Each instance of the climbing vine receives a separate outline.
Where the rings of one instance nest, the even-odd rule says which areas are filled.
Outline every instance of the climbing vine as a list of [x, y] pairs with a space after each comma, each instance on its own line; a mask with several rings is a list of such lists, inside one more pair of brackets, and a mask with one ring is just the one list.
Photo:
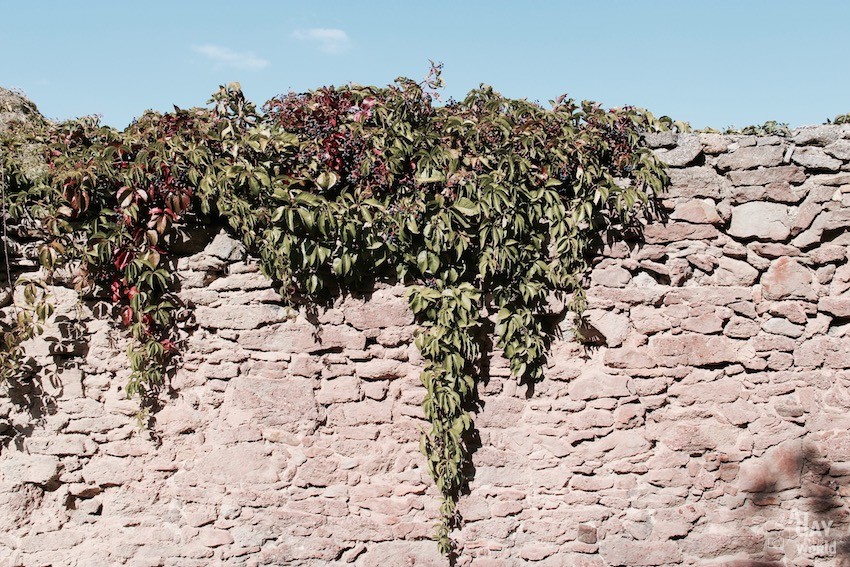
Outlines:
[[350, 86], [271, 98], [261, 110], [245, 98], [237, 84], [218, 89], [207, 107], [160, 114], [148, 112], [121, 133], [87, 118], [47, 126], [31, 134], [1, 140], [11, 156], [17, 143], [41, 146], [47, 167], [37, 175], [26, 173], [13, 158], [5, 162], [15, 181], [10, 183], [9, 214], [15, 218], [31, 216], [47, 238], [39, 256], [44, 268], [74, 267], [80, 287], [95, 286], [110, 295], [118, 318], [134, 338], [128, 353], [132, 373], [127, 391], [147, 402], [156, 397], [179, 353], [175, 323], [179, 303], [174, 294], [175, 247], [190, 226], [222, 222], [253, 251], [286, 300], [300, 297], [319, 301], [384, 280], [402, 281], [409, 286], [409, 304], [422, 328], [416, 342], [425, 360], [423, 409], [431, 427], [422, 436], [422, 449], [442, 498], [436, 538], [443, 553], [452, 553], [451, 531], [458, 526], [457, 501], [466, 483], [477, 377], [481, 369], [482, 335], [492, 329], [495, 346], [503, 351], [516, 378], [530, 383], [542, 379], [548, 331], [540, 314], [551, 294], [563, 294], [572, 313], [580, 314], [584, 307], [582, 284], [591, 253], [602, 234], [615, 235], [635, 228], [667, 181], [664, 167], [642, 143], [642, 133], [669, 125], [634, 107], [611, 110], [561, 97], [549, 109], [525, 100], [506, 99], [486, 86], [471, 92], [464, 100], [434, 103], [441, 80], [437, 66], [423, 83], [401, 78], [386, 88]]

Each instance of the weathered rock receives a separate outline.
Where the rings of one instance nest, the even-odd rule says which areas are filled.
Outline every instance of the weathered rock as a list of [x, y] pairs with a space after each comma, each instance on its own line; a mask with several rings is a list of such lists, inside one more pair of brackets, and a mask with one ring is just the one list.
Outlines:
[[705, 166], [689, 168], [686, 170], [674, 169], [669, 172], [671, 185], [669, 190], [671, 194], [686, 198], [693, 197], [705, 197], [719, 199], [727, 197], [731, 188], [731, 184], [727, 178], [718, 174], [714, 168]]
[[793, 351], [796, 345], [795, 341], [790, 338], [777, 335], [770, 335], [760, 334], [748, 342], [758, 352], [784, 351], [789, 352]]
[[104, 487], [121, 486], [130, 483], [141, 478], [141, 470], [127, 467], [127, 461], [123, 458], [107, 455], [96, 455], [84, 465], [79, 473], [85, 483], [99, 487]]
[[644, 349], [640, 350], [633, 348], [618, 348], [616, 349], [608, 349], [604, 356], [605, 364], [613, 368], [653, 368], [656, 364], [651, 355]]
[[749, 459], [741, 464], [738, 480], [741, 490], [760, 495], [800, 487], [802, 470], [807, 458], [801, 440], [794, 440], [784, 442], [765, 453], [762, 457]]
[[740, 286], [748, 286], [753, 284], [758, 278], [759, 272], [748, 263], [723, 256], [718, 261], [714, 274], [713, 280], [717, 285]]
[[826, 146], [824, 150], [827, 154], [837, 159], [844, 161], [850, 161], [850, 140], [845, 139], [841, 139], [833, 142]]
[[814, 297], [813, 282], [813, 275], [811, 271], [792, 258], [784, 257], [773, 262], [761, 279], [764, 297], [773, 300], [777, 300], [789, 298], [810, 298]]
[[801, 252], [799, 248], [784, 244], [769, 242], [752, 242], [747, 245], [747, 248], [753, 251], [760, 256], [767, 258], [775, 259], [785, 256], [800, 256]]
[[51, 455], [77, 455], [81, 456], [86, 455], [91, 455], [96, 451], [97, 445], [85, 435], [60, 435], [48, 438], [32, 438], [28, 440], [27, 449], [32, 453]]
[[706, 421], [698, 423], [691, 423], [686, 421], [667, 424], [658, 424], [664, 426], [660, 429], [659, 441], [674, 451], [699, 452], [713, 450], [724, 452], [732, 449], [739, 434], [739, 430], [737, 428], [719, 423], [713, 423]]
[[818, 303], [818, 310], [838, 317], [850, 317], [850, 297], [822, 297]]
[[[35, 104], [19, 93], [0, 87], [0, 138], [20, 136], [22, 132], [30, 130], [46, 122], [38, 110]], [[12, 149], [20, 163], [22, 171], [28, 178], [35, 179], [46, 171], [48, 167], [45, 157], [45, 146], [41, 143], [26, 143]]]
[[690, 317], [681, 322], [681, 327], [685, 330], [703, 334], [712, 334], [719, 333], [723, 327], [723, 321], [715, 313], [706, 313], [704, 314]]
[[736, 378], [721, 378], [714, 380], [708, 380], [700, 382], [682, 382], [672, 385], [668, 391], [671, 396], [675, 396], [682, 405], [698, 404], [710, 400], [715, 403], [732, 403], [740, 399], [743, 389], [740, 381]]
[[335, 425], [342, 426], [361, 426], [365, 425], [385, 423], [391, 421], [392, 409], [390, 405], [374, 400], [365, 400], [356, 403], [340, 404], [334, 407], [329, 411], [328, 418], [329, 422]]
[[640, 305], [631, 309], [630, 316], [631, 320], [634, 325], [636, 330], [647, 335], [652, 334], [669, 329], [671, 325], [670, 321], [656, 310], [646, 306]]
[[791, 209], [785, 205], [774, 203], [750, 202], [732, 208], [732, 220], [728, 233], [733, 236], [741, 238], [757, 238], [776, 241], [784, 241], [790, 234], [791, 219], [790, 217]]
[[721, 220], [717, 212], [715, 202], [709, 199], [695, 200], [686, 201], [676, 207], [671, 215], [672, 219], [701, 224], [718, 224]]
[[598, 373], [579, 377], [572, 381], [569, 386], [569, 394], [571, 398], [579, 400], [587, 400], [599, 398], [616, 397], [624, 397], [630, 395], [627, 385], [627, 378], [623, 376]]
[[14, 128], [28, 123], [32, 121], [41, 122], [44, 120], [34, 103], [26, 98], [22, 93], [13, 91], [0, 87], [0, 135], [7, 136], [12, 132]]
[[794, 323], [801, 325], [807, 322], [809, 313], [813, 312], [811, 304], [798, 301], [785, 301], [772, 304], [768, 307], [771, 314], [781, 316]]
[[619, 314], [601, 310], [590, 310], [586, 314], [592, 326], [596, 329], [604, 336], [606, 345], [610, 347], [616, 347], [621, 345], [629, 334], [631, 327], [629, 319], [625, 314]]
[[847, 251], [845, 247], [832, 244], [824, 244], [817, 248], [810, 251], [808, 256], [815, 265], [833, 263], [839, 263], [847, 258]]
[[345, 325], [331, 326], [325, 326], [320, 329], [305, 321], [293, 321], [278, 325], [272, 325], [255, 329], [247, 330], [239, 334], [239, 344], [244, 348], [263, 351], [286, 353], [313, 352], [332, 349], [361, 349], [365, 346], [366, 338], [363, 333]]
[[678, 564], [682, 559], [682, 554], [673, 541], [659, 542], [648, 542], [636, 541], [619, 537], [608, 537], [600, 542], [600, 552], [608, 565], [629, 566], [654, 566]]
[[803, 147], [795, 150], [791, 158], [793, 162], [810, 170], [819, 171], [828, 171], [833, 172], [838, 171], [842, 164], [840, 160], [830, 157], [823, 149], [816, 147]]
[[676, 146], [679, 136], [676, 132], [669, 130], [668, 131], [658, 132], [648, 132], [643, 136], [648, 148], [671, 148]]
[[381, 328], [393, 326], [405, 326], [413, 323], [413, 314], [408, 305], [406, 298], [396, 289], [385, 289], [375, 291], [368, 301], [358, 300], [351, 298], [345, 302], [344, 307], [346, 321], [355, 328], [360, 330], [374, 328]]
[[199, 307], [195, 312], [195, 318], [199, 325], [203, 327], [218, 329], [254, 329], [260, 326], [285, 321], [292, 317], [289, 310], [280, 306], [266, 305], [224, 305], [217, 307]]
[[207, 547], [217, 547], [235, 542], [229, 531], [212, 528], [202, 528], [198, 535], [198, 543]]
[[209, 486], [245, 483], [268, 484], [275, 483], [279, 479], [278, 470], [280, 464], [270, 459], [270, 451], [258, 443], [244, 443], [228, 447], [213, 447], [206, 453], [198, 456], [193, 468], [194, 472], [200, 481]]
[[840, 130], [834, 127], [820, 125], [822, 126], [808, 126], [796, 129], [792, 132], [793, 136], [792, 141], [799, 145], [811, 145], [824, 146], [837, 140], [840, 136]]
[[682, 167], [693, 163], [702, 152], [702, 146], [697, 135], [691, 134], [680, 134], [677, 141], [677, 145], [670, 149], [661, 149], [654, 151], [657, 157], [671, 167]]
[[747, 338], [755, 336], [759, 332], [760, 328], [759, 324], [756, 322], [746, 318], [736, 316], [731, 318], [724, 328], [724, 334], [732, 338]]
[[[850, 221], [850, 208], [846, 209], [845, 208], [834, 210], [827, 210], [819, 213], [811, 224], [811, 227], [800, 234], [791, 243], [799, 248], [806, 248], [820, 241], [824, 235], [824, 231], [844, 231]], [[805, 226], [801, 223], [798, 218], [798, 222], [801, 226]]]
[[239, 260], [245, 257], [245, 247], [239, 242], [231, 237], [226, 232], [222, 231], [217, 234], [209, 245], [204, 250], [205, 253], [216, 257], [222, 260], [231, 261]]
[[233, 290], [245, 291], [261, 289], [268, 289], [272, 287], [272, 281], [267, 277], [258, 272], [246, 273], [233, 274], [214, 280], [208, 287], [208, 289], [218, 291], [235, 291]]
[[794, 362], [795, 366], [806, 368], [816, 368], [822, 366], [829, 368], [840, 369], [850, 368], [850, 351], [846, 347], [846, 339], [824, 336], [817, 336], [800, 344], [794, 351]]
[[367, 362], [359, 363], [355, 366], [357, 376], [365, 380], [378, 380], [402, 378], [407, 374], [406, 365], [398, 361], [394, 360], [373, 359]]
[[717, 162], [717, 167], [722, 171], [727, 171], [731, 169], [738, 169], [742, 170], [753, 169], [760, 167], [774, 167], [780, 165], [782, 161], [784, 150], [781, 146], [757, 146], [753, 147], [742, 147], [732, 152], [721, 155]]
[[28, 483], [43, 485], [55, 478], [58, 474], [60, 469], [60, 461], [56, 456], [40, 455], [31, 455], [14, 451], [10, 451], [5, 453], [5, 458], [0, 464], [0, 471], [5, 482], [12, 486]]
[[723, 336], [707, 336], [695, 333], [683, 333], [679, 335], [657, 335], [650, 338], [649, 347], [658, 356], [672, 358], [694, 366], [713, 365], [723, 363], [739, 362], [748, 355], [742, 341], [733, 340]]
[[322, 386], [316, 394], [316, 401], [321, 404], [326, 405], [337, 403], [357, 401], [361, 400], [360, 387], [360, 382], [358, 378], [354, 376], [343, 376], [328, 380], [322, 381]]
[[644, 230], [644, 238], [646, 242], [651, 244], [677, 242], [684, 240], [710, 240], [716, 238], [720, 234], [714, 226], [706, 224], [693, 224], [681, 222], [671, 222], [666, 225], [649, 225]]
[[600, 268], [594, 269], [591, 275], [591, 281], [594, 285], [598, 285], [608, 287], [621, 288], [626, 286], [631, 280], [631, 274], [626, 270], [621, 267], [615, 266], [611, 266], [606, 268]]
[[751, 170], [733, 170], [728, 173], [728, 177], [734, 186], [765, 186], [772, 183], [792, 183], [796, 184], [804, 182], [806, 179], [805, 170], [798, 166], [792, 165], [781, 166]]
[[704, 153], [711, 155], [717, 155], [726, 151], [730, 142], [728, 138], [722, 134], [710, 133], [700, 133], [698, 136], [701, 144], [702, 144]]
[[802, 336], [805, 330], [805, 327], [801, 325], [796, 325], [784, 318], [772, 318], [762, 323], [762, 328], [765, 332], [795, 338]]

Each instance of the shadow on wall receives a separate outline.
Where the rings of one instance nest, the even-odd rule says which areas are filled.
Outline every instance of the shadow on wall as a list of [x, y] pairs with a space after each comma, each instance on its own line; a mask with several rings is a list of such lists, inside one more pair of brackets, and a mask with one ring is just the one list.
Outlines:
[[56, 413], [57, 409], [56, 397], [61, 397], [66, 382], [74, 378], [77, 364], [76, 357], [85, 357], [88, 352], [88, 342], [79, 320], [60, 315], [52, 323], [59, 331], [58, 336], [40, 337], [48, 346], [47, 356], [52, 360], [50, 366], [41, 364], [33, 355], [24, 360], [19, 376], [3, 385], [6, 394], [0, 407], [0, 450], [13, 444], [21, 451], [24, 439], [32, 435], [36, 428], [43, 424], [45, 418]]
[[47, 393], [41, 378], [41, 367], [35, 363], [34, 359], [30, 358], [24, 361], [20, 378], [11, 379], [4, 386], [7, 396], [4, 407], [0, 407], [0, 447], [4, 448], [14, 443], [20, 451], [23, 446], [23, 440], [31, 435], [37, 426], [41, 424], [46, 416], [55, 413], [56, 405], [54, 397]]
[[742, 464], [739, 476], [740, 487], [748, 496], [744, 510], [755, 523], [760, 523], [764, 530], [764, 552], [746, 561], [728, 563], [730, 567], [784, 567], [795, 565], [827, 564], [838, 567], [850, 567], [850, 510], [842, 497], [842, 489], [850, 485], [850, 468], [829, 462], [821, 445], [797, 438], [772, 448], [761, 457]]

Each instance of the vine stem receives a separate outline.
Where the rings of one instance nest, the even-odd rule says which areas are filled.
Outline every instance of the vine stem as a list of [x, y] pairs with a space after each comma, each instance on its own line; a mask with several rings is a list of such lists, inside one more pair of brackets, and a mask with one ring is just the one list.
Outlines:
[[[6, 179], [5, 168], [3, 164], [3, 156], [0, 151], [0, 202], [2, 202], [2, 210], [0, 213], [0, 222], [2, 224], [3, 247], [6, 277], [10, 292], [13, 293], [13, 286], [11, 277], [10, 258], [8, 247], [9, 237], [8, 239], [7, 216], [6, 193]], [[14, 301], [12, 301], [16, 316], [17, 314], [17, 307]]]

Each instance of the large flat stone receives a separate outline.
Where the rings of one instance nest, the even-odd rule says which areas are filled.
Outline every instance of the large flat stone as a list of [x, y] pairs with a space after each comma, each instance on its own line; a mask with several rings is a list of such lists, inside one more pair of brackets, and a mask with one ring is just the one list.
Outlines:
[[284, 307], [262, 304], [260, 305], [223, 305], [216, 307], [198, 307], [195, 311], [195, 318], [198, 324], [203, 327], [218, 329], [232, 329], [237, 330], [252, 329], [273, 323], [283, 322], [291, 318], [291, 311]]
[[791, 216], [793, 209], [789, 206], [777, 203], [759, 202], [750, 202], [733, 207], [731, 223], [728, 232], [732, 236], [740, 238], [756, 238], [765, 240], [782, 241], [789, 237], [792, 221]]
[[829, 155], [822, 149], [818, 147], [805, 147], [795, 149], [791, 157], [791, 161], [804, 167], [809, 170], [834, 172], [838, 171], [842, 164], [841, 161]]
[[719, 175], [713, 167], [705, 166], [701, 167], [693, 167], [686, 169], [670, 169], [670, 194], [679, 197], [707, 197], [720, 200], [728, 196], [731, 188], [731, 183], [725, 176]]
[[777, 167], [763, 168], [754, 170], [732, 171], [728, 172], [728, 177], [734, 186], [763, 186], [772, 183], [803, 183], [806, 179], [804, 168], [794, 165], [786, 165]]
[[732, 152], [720, 156], [717, 162], [717, 166], [721, 171], [754, 169], [758, 167], [774, 167], [780, 165], [783, 159], [784, 149], [782, 146], [751, 146], [747, 147], [742, 147]]
[[46, 455], [31, 455], [16, 451], [4, 451], [4, 458], [0, 464], [0, 471], [5, 481], [12, 485], [18, 485], [24, 483], [45, 484], [57, 476], [60, 469], [60, 461], [58, 457]]

